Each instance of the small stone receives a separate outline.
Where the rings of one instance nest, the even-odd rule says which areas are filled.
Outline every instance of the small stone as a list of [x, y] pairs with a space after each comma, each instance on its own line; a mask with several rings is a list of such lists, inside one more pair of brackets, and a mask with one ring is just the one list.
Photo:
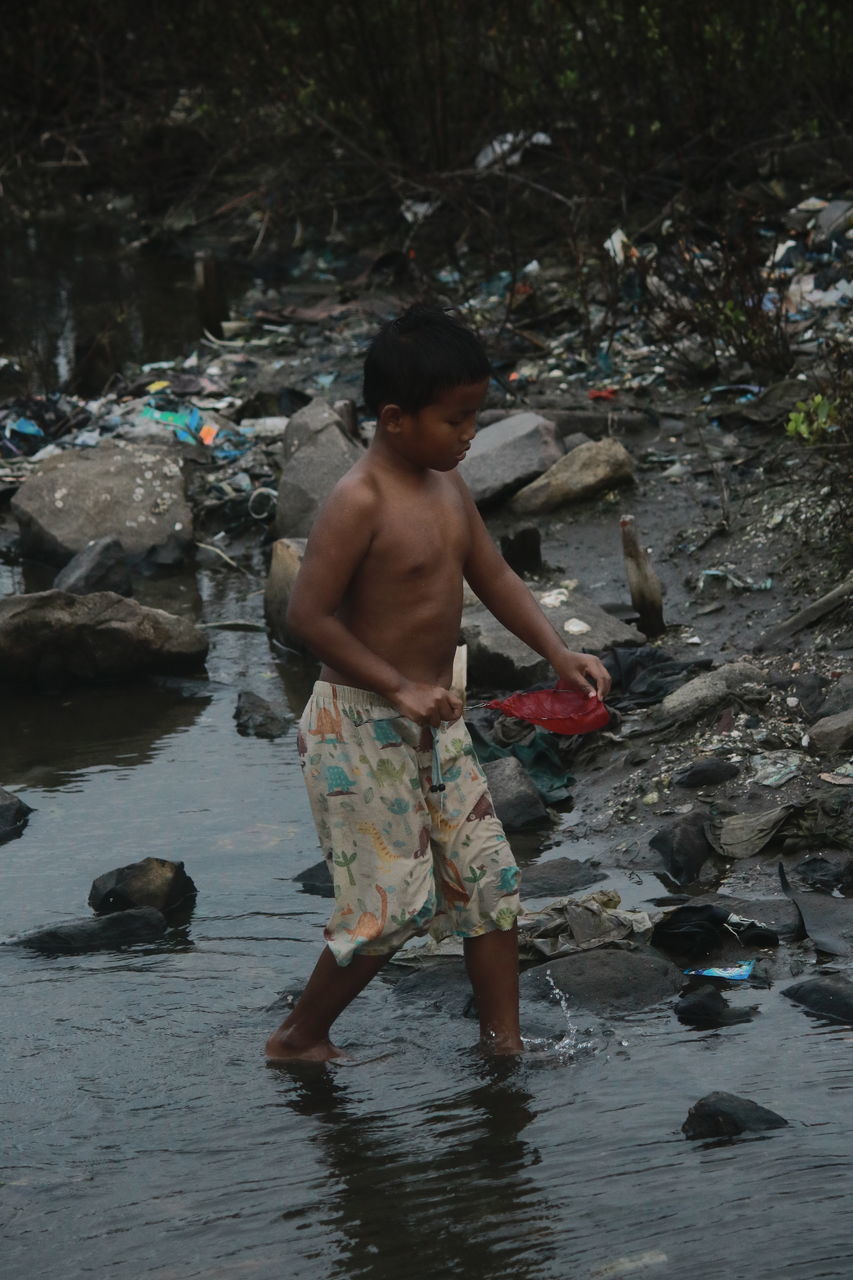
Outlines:
[[265, 739], [273, 740], [286, 735], [290, 722], [283, 716], [276, 712], [267, 700], [249, 690], [244, 690], [240, 692], [234, 714], [238, 733], [244, 736], [252, 736]]
[[810, 727], [809, 736], [814, 747], [820, 754], [831, 755], [840, 753], [853, 744], [853, 708], [821, 719]]

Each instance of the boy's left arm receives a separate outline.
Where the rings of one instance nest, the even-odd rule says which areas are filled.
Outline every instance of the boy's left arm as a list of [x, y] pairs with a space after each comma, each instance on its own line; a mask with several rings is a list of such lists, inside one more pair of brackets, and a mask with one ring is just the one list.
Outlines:
[[460, 478], [460, 486], [468, 509], [471, 534], [470, 550], [464, 566], [465, 579], [482, 602], [501, 624], [548, 661], [561, 679], [592, 696], [605, 697], [611, 686], [610, 675], [597, 656], [570, 651], [547, 619], [527, 586], [505, 561], [489, 535], [467, 488]]

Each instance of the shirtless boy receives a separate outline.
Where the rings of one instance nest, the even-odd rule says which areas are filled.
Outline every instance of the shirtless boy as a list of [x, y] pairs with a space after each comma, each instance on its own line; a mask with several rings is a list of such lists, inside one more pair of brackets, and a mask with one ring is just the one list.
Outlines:
[[299, 751], [320, 841], [334, 879], [335, 904], [325, 935], [327, 945], [294, 1009], [265, 1045], [269, 1061], [340, 1057], [329, 1037], [333, 1022], [404, 942], [417, 934], [462, 936], [466, 968], [477, 1001], [482, 1046], [494, 1053], [520, 1053], [517, 932], [519, 874], [465, 729], [460, 698], [449, 688], [462, 615], [463, 578], [498, 620], [550, 663], [559, 677], [593, 695], [605, 696], [611, 681], [597, 657], [568, 651], [525, 585], [498, 552], [457, 469], [471, 443], [489, 379], [490, 363], [477, 337], [441, 309], [417, 305], [379, 331], [366, 354], [363, 401], [378, 418], [375, 436], [365, 455], [338, 483], [315, 520], [289, 606], [287, 622], [324, 664], [300, 725]]

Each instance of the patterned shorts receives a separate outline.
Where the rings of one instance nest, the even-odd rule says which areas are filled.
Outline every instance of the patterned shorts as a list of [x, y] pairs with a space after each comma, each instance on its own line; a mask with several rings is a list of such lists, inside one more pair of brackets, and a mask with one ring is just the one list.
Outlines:
[[298, 747], [318, 836], [333, 877], [335, 905], [324, 936], [339, 965], [347, 965], [355, 953], [375, 955], [393, 952], [414, 935], [475, 937], [495, 929], [510, 930], [520, 910], [518, 895], [519, 872], [500, 822], [496, 819], [485, 779], [463, 719], [433, 731], [399, 715], [391, 704], [365, 690], [318, 681], [299, 725]]

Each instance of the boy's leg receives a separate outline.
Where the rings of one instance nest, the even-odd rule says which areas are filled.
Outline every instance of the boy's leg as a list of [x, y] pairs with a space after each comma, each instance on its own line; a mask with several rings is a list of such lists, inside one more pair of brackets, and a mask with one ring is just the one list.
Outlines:
[[489, 932], [463, 941], [466, 967], [477, 1004], [480, 1024], [481, 1044], [487, 1051], [499, 1054], [523, 1052], [519, 1025], [518, 935], [516, 926], [506, 930], [494, 929]]
[[305, 989], [291, 1013], [266, 1042], [266, 1056], [271, 1061], [304, 1060], [324, 1061], [343, 1056], [340, 1050], [329, 1039], [331, 1025], [384, 965], [392, 953], [381, 955], [355, 955], [347, 966], [340, 967], [328, 947], [323, 950]]

